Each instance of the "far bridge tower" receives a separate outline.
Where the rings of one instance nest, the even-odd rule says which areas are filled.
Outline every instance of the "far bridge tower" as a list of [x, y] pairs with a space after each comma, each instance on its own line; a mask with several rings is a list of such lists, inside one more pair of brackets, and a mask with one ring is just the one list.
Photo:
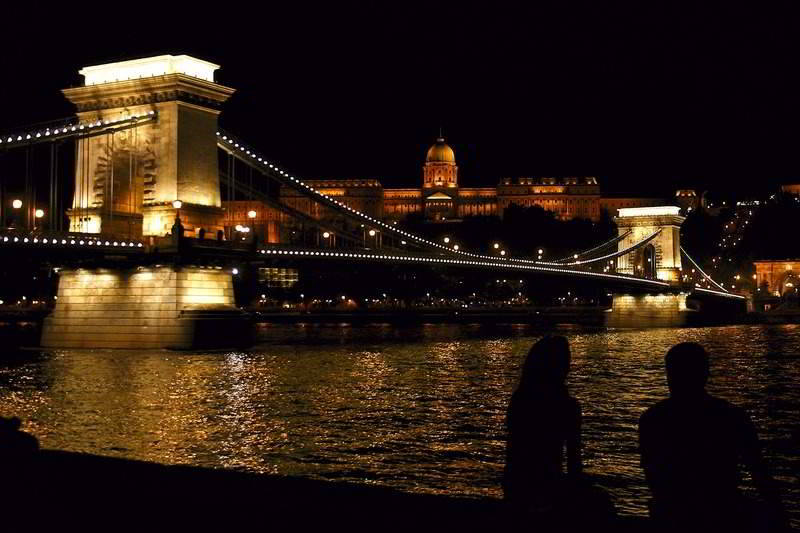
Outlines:
[[680, 281], [681, 262], [680, 227], [685, 219], [680, 213], [680, 208], [676, 206], [656, 206], [658, 207], [624, 208], [618, 210], [618, 215], [615, 219], [620, 237], [630, 231], [626, 238], [619, 241], [618, 248], [621, 251], [651, 236], [657, 234], [647, 244], [631, 253], [620, 256], [617, 261], [617, 272], [626, 274], [672, 282]]

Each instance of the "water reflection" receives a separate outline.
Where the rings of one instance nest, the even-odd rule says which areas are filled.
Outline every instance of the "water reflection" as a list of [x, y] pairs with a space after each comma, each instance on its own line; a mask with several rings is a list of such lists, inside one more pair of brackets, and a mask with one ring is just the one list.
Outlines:
[[[171, 463], [182, 463], [383, 484], [419, 492], [500, 496], [506, 406], [526, 350], [540, 333], [526, 326], [440, 325], [400, 328], [385, 324], [359, 326], [309, 325], [263, 327], [264, 344], [249, 352], [207, 353], [138, 352], [86, 350], [8, 353], [0, 364], [0, 416], [19, 415], [45, 447]], [[579, 328], [565, 329], [574, 353], [570, 388], [584, 406], [585, 457], [588, 472], [610, 491], [622, 512], [644, 514], [647, 495], [637, 457], [637, 421], [644, 409], [667, 394], [662, 358], [668, 347], [683, 340], [703, 343], [712, 355], [713, 375], [709, 391], [745, 407], [759, 426], [773, 471], [791, 493], [789, 507], [797, 514], [800, 495], [796, 483], [800, 393], [796, 385], [800, 372], [800, 329], [796, 326], [740, 326], [717, 328], [635, 331], [591, 331]]]

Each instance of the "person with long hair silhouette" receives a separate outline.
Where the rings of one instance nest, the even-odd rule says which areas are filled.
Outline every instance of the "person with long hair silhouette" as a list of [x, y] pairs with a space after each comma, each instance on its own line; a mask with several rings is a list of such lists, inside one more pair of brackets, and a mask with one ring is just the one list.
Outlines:
[[[641, 416], [639, 428], [641, 464], [652, 493], [651, 516], [662, 529], [670, 531], [764, 531], [781, 530], [785, 525], [785, 517], [775, 485], [763, 461], [755, 427], [744, 410], [706, 392], [705, 387], [710, 374], [708, 356], [704, 348], [696, 343], [685, 342], [675, 345], [666, 353], [665, 364], [670, 396], [651, 407]], [[751, 502], [745, 499], [739, 491], [739, 464], [748, 468], [756, 487], [767, 506], [766, 512], [755, 512]]]
[[523, 367], [520, 382], [512, 396], [508, 410], [507, 421], [508, 436], [503, 486], [505, 499], [517, 507], [532, 511], [545, 511], [553, 509], [564, 494], [564, 453], [566, 449], [566, 472], [569, 477], [576, 478], [582, 473], [581, 450], [581, 408], [579, 402], [569, 394], [566, 381], [570, 365], [570, 350], [567, 340], [560, 336], [546, 336], [532, 346]]

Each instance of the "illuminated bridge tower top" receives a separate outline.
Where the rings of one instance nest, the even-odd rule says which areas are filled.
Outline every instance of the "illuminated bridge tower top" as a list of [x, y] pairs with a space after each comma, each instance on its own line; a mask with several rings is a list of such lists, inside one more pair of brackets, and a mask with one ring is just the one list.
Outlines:
[[617, 272], [647, 278], [676, 282], [680, 280], [681, 263], [680, 238], [680, 227], [685, 219], [680, 213], [680, 208], [676, 206], [659, 206], [655, 207], [629, 208], [619, 209], [615, 220], [620, 236], [627, 235], [624, 239], [620, 240], [618, 246], [620, 251], [627, 249], [644, 240], [650, 239], [645, 245], [617, 258]]
[[125, 117], [155, 115], [155, 120], [124, 130], [81, 139], [78, 143], [76, 163], [75, 194], [69, 214], [71, 231], [128, 235], [163, 235], [170, 231], [176, 213], [175, 200], [180, 200], [180, 215], [189, 237], [202, 227], [211, 235], [223, 227], [216, 143], [217, 121], [221, 106], [233, 93], [233, 89], [214, 83], [214, 73], [218, 65], [184, 55], [178, 56], [160, 56], [86, 67], [79, 71], [86, 78], [83, 86], [62, 90], [63, 94], [77, 107], [77, 116], [82, 121], [107, 121]]

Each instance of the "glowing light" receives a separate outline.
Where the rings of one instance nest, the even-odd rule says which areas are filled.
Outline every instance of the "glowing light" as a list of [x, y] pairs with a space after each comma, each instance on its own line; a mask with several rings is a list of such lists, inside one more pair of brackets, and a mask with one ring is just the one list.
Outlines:
[[247, 212], [248, 218], [254, 219], [255, 217], [256, 219], [257, 214], [255, 210], [251, 210]]
[[621, 218], [625, 217], [644, 216], [676, 215], [680, 215], [680, 208], [676, 206], [656, 206], [654, 207], [622, 208], [618, 209], [618, 216]]
[[368, 230], [370, 231], [368, 232], [371, 237], [374, 237], [376, 235], [376, 231], [374, 229], [370, 229], [372, 230]]
[[322, 234], [323, 238], [328, 239], [330, 237], [330, 233], [326, 231]]
[[450, 238], [448, 237], [444, 237], [443, 240], [444, 243], [447, 244], [450, 242]]
[[506, 255], [506, 251], [505, 250], [501, 250], [500, 253], [501, 256], [505, 256]]
[[22, 201], [18, 199], [14, 199], [12, 202], [12, 206], [14, 209], [18, 209], [22, 207]]
[[239, 272], [238, 268], [233, 268], [231, 271], [233, 275], [238, 275], [239, 273]]
[[182, 206], [182, 201], [176, 199], [172, 202], [172, 206], [176, 209], [180, 209]]
[[173, 74], [183, 74], [202, 79], [210, 82], [214, 82], [214, 71], [218, 69], [218, 65], [186, 55], [162, 55], [153, 57], [85, 67], [78, 72], [85, 77], [85, 85], [92, 85], [123, 80], [143, 78]]
[[41, 209], [36, 209], [35, 212], [35, 217], [38, 218], [42, 218], [44, 215], [44, 211]]

